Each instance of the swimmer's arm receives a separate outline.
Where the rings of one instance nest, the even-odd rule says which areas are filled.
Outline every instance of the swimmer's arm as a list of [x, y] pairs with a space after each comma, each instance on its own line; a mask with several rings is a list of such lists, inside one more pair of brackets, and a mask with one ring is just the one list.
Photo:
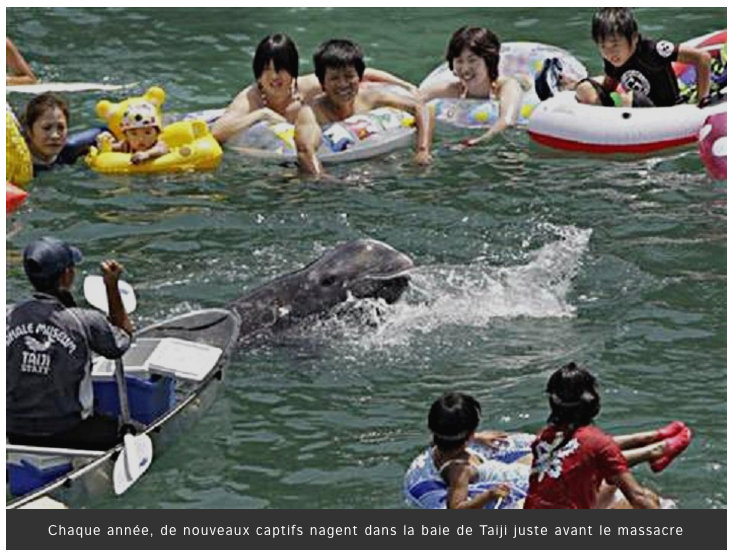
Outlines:
[[458, 98], [459, 94], [458, 83], [445, 83], [443, 84], [437, 84], [420, 90], [419, 94], [423, 102], [428, 102], [434, 99], [445, 98]]
[[370, 93], [370, 102], [371, 108], [375, 108], [383, 106], [389, 106], [404, 110], [413, 114], [415, 118], [415, 124], [417, 131], [416, 136], [415, 159], [416, 163], [423, 165], [429, 164], [432, 159], [431, 150], [433, 130], [433, 123], [434, 115], [429, 111], [424, 103], [416, 99], [397, 95], [389, 92], [379, 91], [374, 91]]
[[679, 48], [677, 60], [678, 62], [695, 66], [696, 68], [698, 95], [699, 102], [709, 97], [711, 74], [711, 57], [708, 52], [690, 47], [681, 45]]
[[318, 176], [323, 175], [323, 170], [322, 165], [317, 156], [317, 151], [322, 141], [322, 130], [313, 109], [309, 106], [302, 106], [299, 111], [295, 125], [295, 142], [297, 150], [299, 168], [311, 175]]
[[31, 68], [13, 42], [6, 36], [6, 66], [10, 68], [16, 75], [6, 75], [6, 85], [23, 85], [36, 83], [37, 79]]
[[364, 81], [375, 82], [381, 82], [402, 87], [413, 93], [417, 93], [417, 86], [388, 72], [373, 68], [366, 68], [363, 77]]
[[504, 81], [499, 94], [499, 118], [485, 133], [478, 137], [465, 140], [463, 144], [470, 147], [488, 141], [511, 126], [515, 125], [517, 121], [521, 106], [523, 94], [522, 87], [516, 79], [511, 78]]
[[631, 473], [627, 471], [614, 476], [608, 481], [619, 488], [633, 507], [639, 509], [659, 509], [660, 507], [657, 498], [654, 494], [643, 487], [637, 482]]
[[163, 140], [159, 140], [153, 147], [148, 150], [136, 153], [131, 156], [131, 163], [138, 164], [166, 155], [170, 151], [168, 146]]
[[150, 153], [150, 158], [154, 158], [162, 156], [168, 154], [171, 150], [164, 140], [159, 140], [155, 146], [148, 150], [149, 155]]
[[250, 88], [243, 91], [235, 98], [226, 111], [212, 126], [211, 130], [213, 135], [219, 143], [223, 143], [239, 132], [253, 125], [262, 120], [281, 121], [286, 121], [283, 117], [274, 111], [266, 107], [254, 110], [252, 110], [251, 102], [249, 98], [250, 92]]
[[506, 497], [510, 491], [506, 485], [500, 485], [484, 492], [468, 500], [468, 488], [473, 479], [474, 474], [473, 469], [468, 466], [450, 466], [448, 473], [448, 486], [447, 505], [448, 509], [481, 509], [494, 500]]
[[117, 141], [114, 135], [110, 131], [105, 131], [96, 136], [95, 142], [98, 150], [103, 151], [106, 144], [109, 144], [109, 150], [116, 152], [128, 152], [126, 141], [125, 140]]

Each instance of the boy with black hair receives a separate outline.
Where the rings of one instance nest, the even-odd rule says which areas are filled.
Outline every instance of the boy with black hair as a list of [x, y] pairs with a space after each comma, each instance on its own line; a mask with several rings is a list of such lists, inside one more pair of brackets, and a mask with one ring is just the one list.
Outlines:
[[698, 101], [699, 107], [709, 102], [711, 70], [711, 57], [708, 52], [662, 40], [656, 41], [640, 35], [637, 22], [631, 8], [600, 8], [592, 18], [591, 35], [603, 59], [605, 76], [602, 83], [588, 77], [573, 86], [566, 76], [560, 76], [561, 69], [554, 59], [546, 62], [536, 82], [537, 95], [543, 100], [553, 94], [555, 89], [575, 89], [577, 100], [581, 103], [593, 105], [639, 107], [667, 107], [682, 102], [677, 79], [672, 64], [678, 62], [696, 66]]
[[[679, 62], [696, 66], [699, 104], [705, 103], [709, 98], [711, 57], [707, 52], [663, 40], [656, 41], [640, 35], [637, 22], [631, 8], [600, 8], [592, 18], [592, 38], [597, 45], [604, 60], [605, 79], [601, 85], [586, 79], [577, 86], [576, 92], [579, 102], [590, 104], [668, 107], [680, 103], [680, 94], [677, 79], [671, 63]], [[620, 84], [624, 92], [620, 97], [615, 92]]]

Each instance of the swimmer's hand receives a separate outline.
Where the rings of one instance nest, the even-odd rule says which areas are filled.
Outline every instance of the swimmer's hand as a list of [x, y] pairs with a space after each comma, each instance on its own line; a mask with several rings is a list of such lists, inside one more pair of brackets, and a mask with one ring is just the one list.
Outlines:
[[493, 446], [508, 439], [508, 434], [502, 431], [482, 431], [474, 434], [472, 441], [481, 444], [488, 446]]
[[96, 138], [96, 144], [98, 149], [102, 151], [104, 144], [108, 143], [112, 146], [115, 142], [114, 136], [109, 132], [106, 131], [99, 134]]
[[490, 489], [486, 492], [489, 497], [489, 500], [496, 499], [503, 499], [507, 497], [511, 494], [511, 487], [506, 484], [500, 484]]
[[131, 163], [135, 165], [141, 164], [152, 158], [152, 155], [148, 152], [140, 152], [132, 154], [131, 159]]
[[709, 106], [712, 102], [712, 96], [708, 95], [701, 98], [696, 106], [700, 109], [702, 109]]
[[431, 153], [429, 149], [424, 149], [416, 152], [415, 155], [414, 160], [416, 164], [422, 166], [426, 166], [431, 163], [433, 158]]
[[560, 82], [559, 82], [561, 89], [565, 91], [570, 91], [575, 89], [580, 80], [574, 76], [571, 76], [563, 73], [560, 77]]

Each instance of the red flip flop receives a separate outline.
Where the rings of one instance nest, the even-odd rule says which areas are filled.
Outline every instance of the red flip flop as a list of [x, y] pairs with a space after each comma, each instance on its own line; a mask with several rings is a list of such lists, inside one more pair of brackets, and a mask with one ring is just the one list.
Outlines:
[[683, 430], [687, 426], [681, 421], [675, 421], [660, 429], [657, 432], [657, 441], [665, 440], [673, 437]]
[[662, 456], [656, 459], [650, 461], [651, 470], [656, 473], [661, 471], [667, 467], [672, 461], [677, 456], [685, 450], [690, 444], [692, 436], [692, 432], [688, 427], [684, 427], [678, 434], [666, 440], [664, 451]]

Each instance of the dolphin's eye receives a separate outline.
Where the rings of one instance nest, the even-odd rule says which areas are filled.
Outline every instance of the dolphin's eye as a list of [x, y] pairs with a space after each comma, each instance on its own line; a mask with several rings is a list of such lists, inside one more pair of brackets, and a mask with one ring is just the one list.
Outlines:
[[334, 285], [337, 281], [337, 276], [333, 275], [328, 275], [321, 280], [321, 286], [326, 287], [330, 287]]

